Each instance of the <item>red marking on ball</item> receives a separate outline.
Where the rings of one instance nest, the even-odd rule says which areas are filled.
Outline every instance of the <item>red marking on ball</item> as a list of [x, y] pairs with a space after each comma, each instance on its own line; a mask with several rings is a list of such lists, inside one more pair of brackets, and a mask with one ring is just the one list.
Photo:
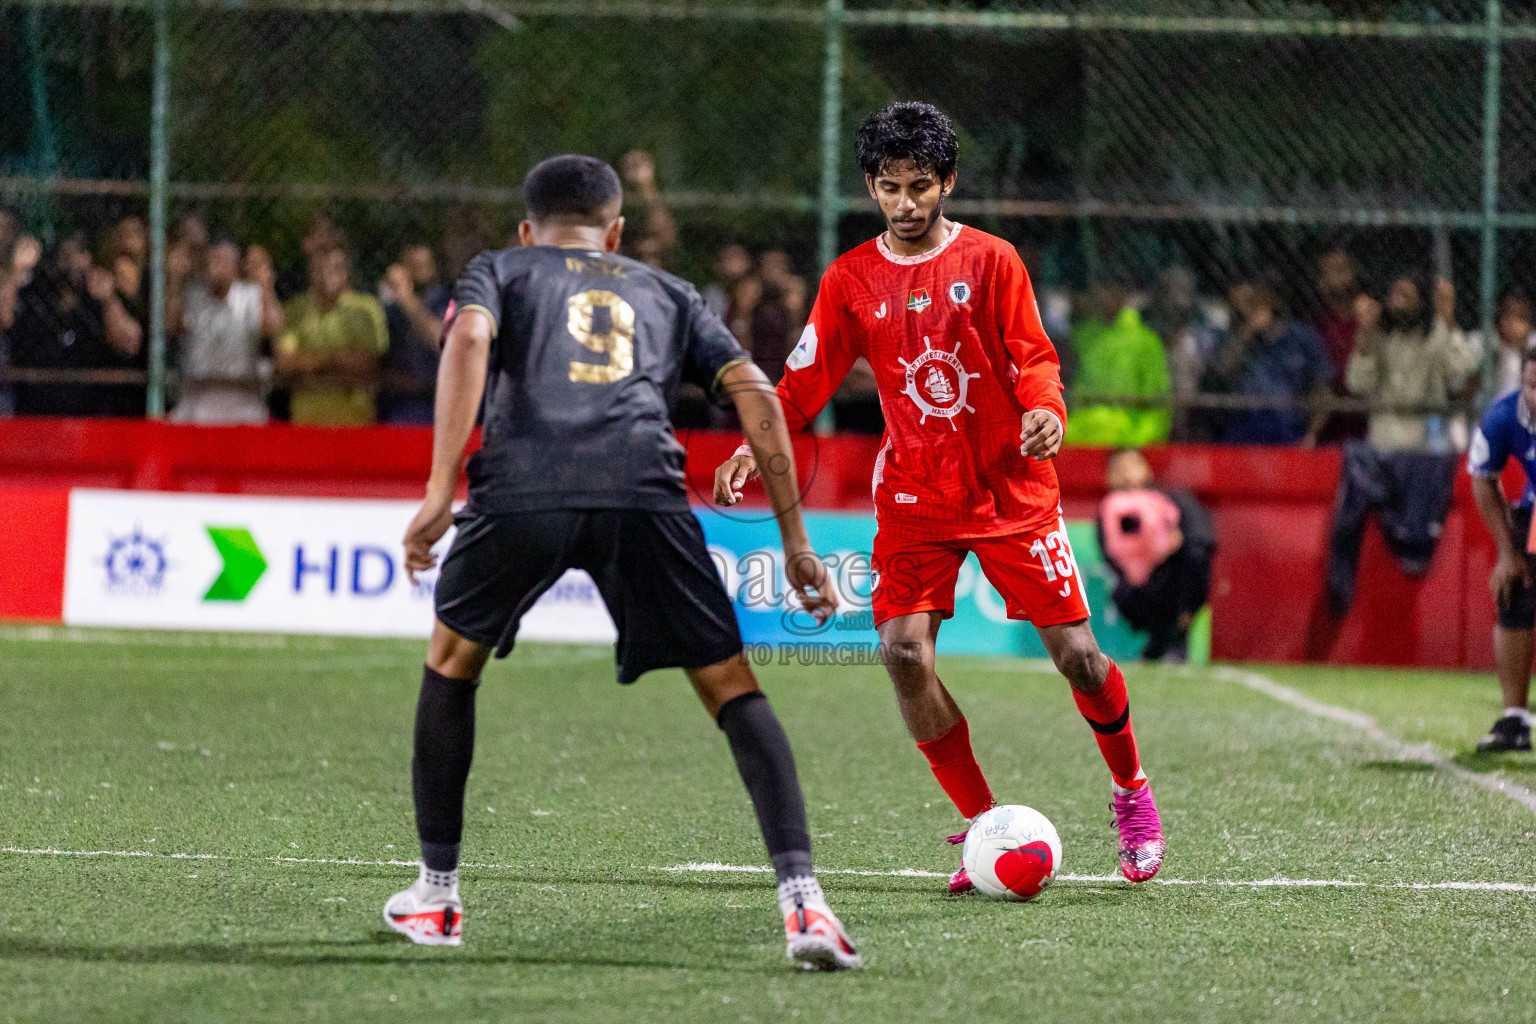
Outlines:
[[1010, 891], [1027, 900], [1039, 894], [1045, 886], [1053, 871], [1053, 859], [1049, 844], [1043, 841], [1036, 841], [1015, 850], [1004, 853], [996, 860], [994, 868], [997, 879]]

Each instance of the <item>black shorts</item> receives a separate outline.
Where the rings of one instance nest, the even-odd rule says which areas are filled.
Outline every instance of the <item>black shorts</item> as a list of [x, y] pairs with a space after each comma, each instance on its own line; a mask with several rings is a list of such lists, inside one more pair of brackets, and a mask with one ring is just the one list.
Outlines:
[[[1536, 623], [1536, 589], [1517, 583], [1512, 589], [1508, 605], [1497, 603], [1497, 622], [1500, 627], [1513, 630], [1530, 630]], [[1525, 547], [1531, 526], [1532, 508], [1515, 506], [1510, 510], [1515, 543], [1522, 549]], [[1532, 576], [1536, 579], [1536, 557], [1526, 553], [1525, 557]]]
[[700, 525], [691, 512], [657, 512], [629, 509], [537, 511], [505, 515], [459, 515], [457, 533], [443, 566], [435, 593], [436, 617], [453, 632], [469, 640], [495, 648], [496, 657], [505, 657], [512, 649], [522, 616], [569, 568], [583, 569], [592, 577], [617, 628], [616, 656], [619, 682], [630, 683], [649, 670], [672, 667], [699, 668], [728, 659], [744, 649], [734, 609], [707, 550]]

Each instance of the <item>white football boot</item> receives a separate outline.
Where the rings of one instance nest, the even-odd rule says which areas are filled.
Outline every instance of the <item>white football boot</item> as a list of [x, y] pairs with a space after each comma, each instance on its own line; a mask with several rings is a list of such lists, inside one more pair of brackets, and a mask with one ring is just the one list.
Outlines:
[[785, 956], [806, 970], [836, 971], [862, 966], [862, 961], [845, 929], [827, 904], [819, 884], [814, 877], [798, 876], [780, 883], [778, 890], [780, 911], [784, 918], [787, 946]]
[[388, 926], [418, 944], [460, 946], [462, 939], [463, 908], [456, 885], [450, 888], [429, 886], [419, 879], [415, 884], [391, 897], [384, 907], [383, 918]]

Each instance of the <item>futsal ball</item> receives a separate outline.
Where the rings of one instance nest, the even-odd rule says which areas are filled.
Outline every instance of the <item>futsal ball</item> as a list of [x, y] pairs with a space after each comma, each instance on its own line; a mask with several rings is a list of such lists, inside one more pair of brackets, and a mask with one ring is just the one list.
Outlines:
[[1056, 829], [1043, 814], [1027, 806], [1005, 805], [995, 807], [978, 817], [969, 830], [962, 850], [962, 860], [969, 877], [979, 891], [992, 898], [1010, 901], [1027, 901], [1038, 895], [1052, 883], [1061, 862], [1061, 843]]

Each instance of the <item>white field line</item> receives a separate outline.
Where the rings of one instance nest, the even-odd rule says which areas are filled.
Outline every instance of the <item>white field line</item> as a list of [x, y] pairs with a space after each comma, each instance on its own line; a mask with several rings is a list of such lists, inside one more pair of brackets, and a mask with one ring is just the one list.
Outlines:
[[[1171, 886], [1210, 886], [1230, 888], [1354, 888], [1499, 892], [1536, 894], [1536, 884], [1473, 881], [1375, 883], [1337, 879], [1294, 879], [1278, 877], [1254, 880], [1155, 878], [1153, 883]], [[418, 861], [275, 856], [263, 857], [239, 857], [227, 855], [177, 853], [166, 854], [150, 851], [64, 850], [52, 848], [22, 848], [7, 846], [0, 848], [0, 853], [21, 856], [136, 858], [183, 860], [257, 861], [272, 863], [417, 868]], [[771, 874], [771, 867], [756, 865], [733, 865], [720, 862], [704, 862], [662, 867], [648, 866], [644, 870], [672, 874], [707, 873]], [[948, 878], [946, 873], [907, 868], [894, 870], [823, 869], [817, 874], [867, 877], [928, 878]], [[1090, 875], [1063, 873], [1057, 876], [1057, 881], [1080, 883], [1118, 883], [1123, 881], [1119, 875]], [[464, 868], [499, 870], [517, 870], [527, 865], [466, 862]]]
[[[1255, 880], [1191, 879], [1152, 879], [1155, 884], [1175, 886], [1214, 886], [1232, 888], [1353, 888], [1508, 892], [1536, 894], [1536, 884], [1500, 882], [1377, 883], [1331, 879], [1322, 880], [1278, 878]], [[673, 873], [770, 873], [772, 869], [764, 866], [731, 865], [718, 862], [708, 862], [649, 869]], [[943, 873], [904, 869], [892, 871], [879, 871], [817, 868], [817, 874], [892, 877], [919, 877], [932, 878], [949, 877]], [[1057, 881], [1092, 883], [1124, 882], [1120, 875], [1087, 875], [1063, 873], [1056, 876]]]
[[1276, 682], [1258, 673], [1224, 666], [1215, 666], [1209, 670], [1214, 677], [1232, 682], [1314, 716], [1352, 727], [1399, 759], [1421, 763], [1450, 774], [1464, 782], [1506, 796], [1536, 813], [1536, 793], [1519, 784], [1496, 775], [1477, 772], [1455, 762], [1450, 753], [1431, 743], [1410, 744], [1385, 732], [1371, 715], [1319, 702], [1296, 690]]
[[52, 642], [120, 646], [142, 646], [184, 648], [228, 648], [237, 650], [294, 648], [310, 653], [320, 649], [337, 647], [336, 638], [322, 637], [296, 637], [283, 634], [235, 634], [119, 631], [119, 630], [38, 625], [28, 626], [0, 626], [0, 641]]
[[[222, 633], [215, 632], [37, 625], [0, 624], [0, 642], [12, 641], [187, 649], [288, 650], [296, 654], [311, 655], [331, 653], [346, 655], [352, 652], [352, 640], [363, 640], [386, 644], [422, 644], [426, 638], [396, 637], [357, 637], [327, 634]], [[520, 664], [548, 665], [554, 663], [612, 657], [612, 645], [563, 641], [527, 641], [529, 651], [523, 655]], [[391, 667], [399, 662], [392, 660], [383, 667]], [[331, 670], [328, 665], [318, 670]]]

